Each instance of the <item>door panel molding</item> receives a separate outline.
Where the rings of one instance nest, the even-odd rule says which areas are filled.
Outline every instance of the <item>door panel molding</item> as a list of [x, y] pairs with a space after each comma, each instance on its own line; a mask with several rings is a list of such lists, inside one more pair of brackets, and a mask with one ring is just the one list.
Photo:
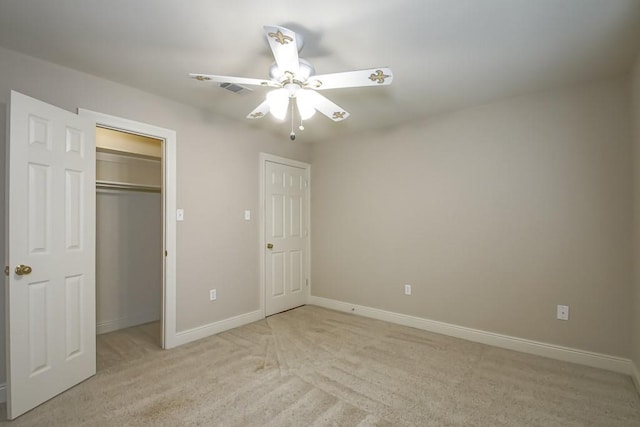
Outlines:
[[7, 171], [7, 229], [6, 242], [9, 274], [5, 281], [6, 290], [7, 396], [7, 418], [13, 419], [95, 374], [96, 370], [95, 329], [95, 174], [94, 123], [89, 119], [11, 90]]
[[[306, 185], [305, 197], [300, 200], [300, 206], [296, 206], [294, 210], [302, 209], [304, 213], [304, 222], [306, 226], [293, 223], [289, 226], [295, 226], [296, 230], [289, 229], [287, 233], [306, 238], [304, 249], [306, 256], [301, 265], [292, 270], [290, 263], [287, 275], [295, 274], [300, 276], [302, 271], [306, 272], [299, 278], [301, 288], [294, 293], [302, 292], [304, 296], [301, 300], [306, 305], [310, 292], [311, 250], [311, 223], [310, 213], [311, 179], [311, 164], [281, 157], [266, 153], [260, 153], [259, 157], [260, 177], [260, 201], [259, 205], [260, 211], [260, 237], [259, 241], [260, 247], [260, 311], [267, 315], [267, 275], [272, 271], [267, 264], [267, 243], [267, 231], [280, 232], [285, 233], [282, 223], [277, 227], [273, 224], [266, 224], [267, 216], [266, 212], [267, 202], [266, 181], [267, 163], [273, 163], [296, 168], [304, 170]], [[283, 258], [291, 255], [282, 253]], [[291, 210], [292, 206], [281, 208]], [[278, 291], [283, 291], [281, 283]], [[277, 254], [277, 248], [271, 250]]]

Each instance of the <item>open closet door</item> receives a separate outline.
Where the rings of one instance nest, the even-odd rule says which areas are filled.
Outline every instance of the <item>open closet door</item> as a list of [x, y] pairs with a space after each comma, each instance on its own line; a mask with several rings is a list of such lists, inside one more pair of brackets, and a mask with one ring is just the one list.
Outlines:
[[16, 417], [96, 373], [95, 329], [95, 124], [85, 118], [12, 91], [11, 96], [8, 177], [8, 260], [6, 288], [7, 292], [7, 413], [9, 420]]

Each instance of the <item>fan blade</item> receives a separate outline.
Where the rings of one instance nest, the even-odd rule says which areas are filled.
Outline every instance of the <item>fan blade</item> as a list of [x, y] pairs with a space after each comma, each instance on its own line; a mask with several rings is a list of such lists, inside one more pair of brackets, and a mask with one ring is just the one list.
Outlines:
[[269, 103], [265, 100], [257, 107], [250, 113], [245, 117], [248, 119], [258, 119], [262, 118], [268, 114], [270, 110]]
[[277, 83], [270, 80], [257, 79], [253, 78], [236, 77], [204, 74], [191, 73], [188, 77], [201, 81], [208, 81], [220, 83], [232, 83], [242, 85], [266, 86], [275, 87], [279, 86]]
[[306, 96], [316, 110], [328, 117], [332, 120], [336, 122], [344, 120], [349, 117], [350, 114], [340, 107], [322, 95], [318, 93], [313, 90], [306, 90]]
[[390, 68], [372, 68], [372, 69], [317, 75], [310, 77], [306, 83], [307, 87], [319, 90], [354, 87], [372, 86], [389, 85], [393, 79], [393, 74]]
[[270, 46], [279, 69], [282, 73], [289, 72], [295, 75], [299, 70], [299, 64], [298, 49], [295, 32], [284, 27], [272, 26], [264, 26], [265, 34]]

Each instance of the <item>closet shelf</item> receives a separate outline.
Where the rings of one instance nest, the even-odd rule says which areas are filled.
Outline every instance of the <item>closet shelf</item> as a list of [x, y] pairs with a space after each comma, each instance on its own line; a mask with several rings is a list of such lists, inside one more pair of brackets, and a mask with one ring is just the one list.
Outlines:
[[161, 193], [161, 186], [151, 185], [146, 185], [131, 183], [111, 181], [100, 180], [96, 180], [96, 189], [116, 190], [135, 191], [150, 192], [154, 192]]

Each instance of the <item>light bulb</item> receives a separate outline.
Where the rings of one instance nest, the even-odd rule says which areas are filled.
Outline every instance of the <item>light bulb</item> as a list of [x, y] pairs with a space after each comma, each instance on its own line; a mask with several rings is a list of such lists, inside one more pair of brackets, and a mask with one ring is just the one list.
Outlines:
[[271, 114], [276, 118], [280, 120], [284, 120], [286, 116], [289, 102], [289, 92], [285, 89], [277, 89], [268, 93], [266, 97], [267, 102], [268, 102]]
[[313, 101], [310, 95], [310, 90], [302, 89], [297, 91], [296, 97], [298, 110], [300, 114], [302, 120], [306, 120], [312, 117], [315, 113], [315, 109], [313, 106]]

